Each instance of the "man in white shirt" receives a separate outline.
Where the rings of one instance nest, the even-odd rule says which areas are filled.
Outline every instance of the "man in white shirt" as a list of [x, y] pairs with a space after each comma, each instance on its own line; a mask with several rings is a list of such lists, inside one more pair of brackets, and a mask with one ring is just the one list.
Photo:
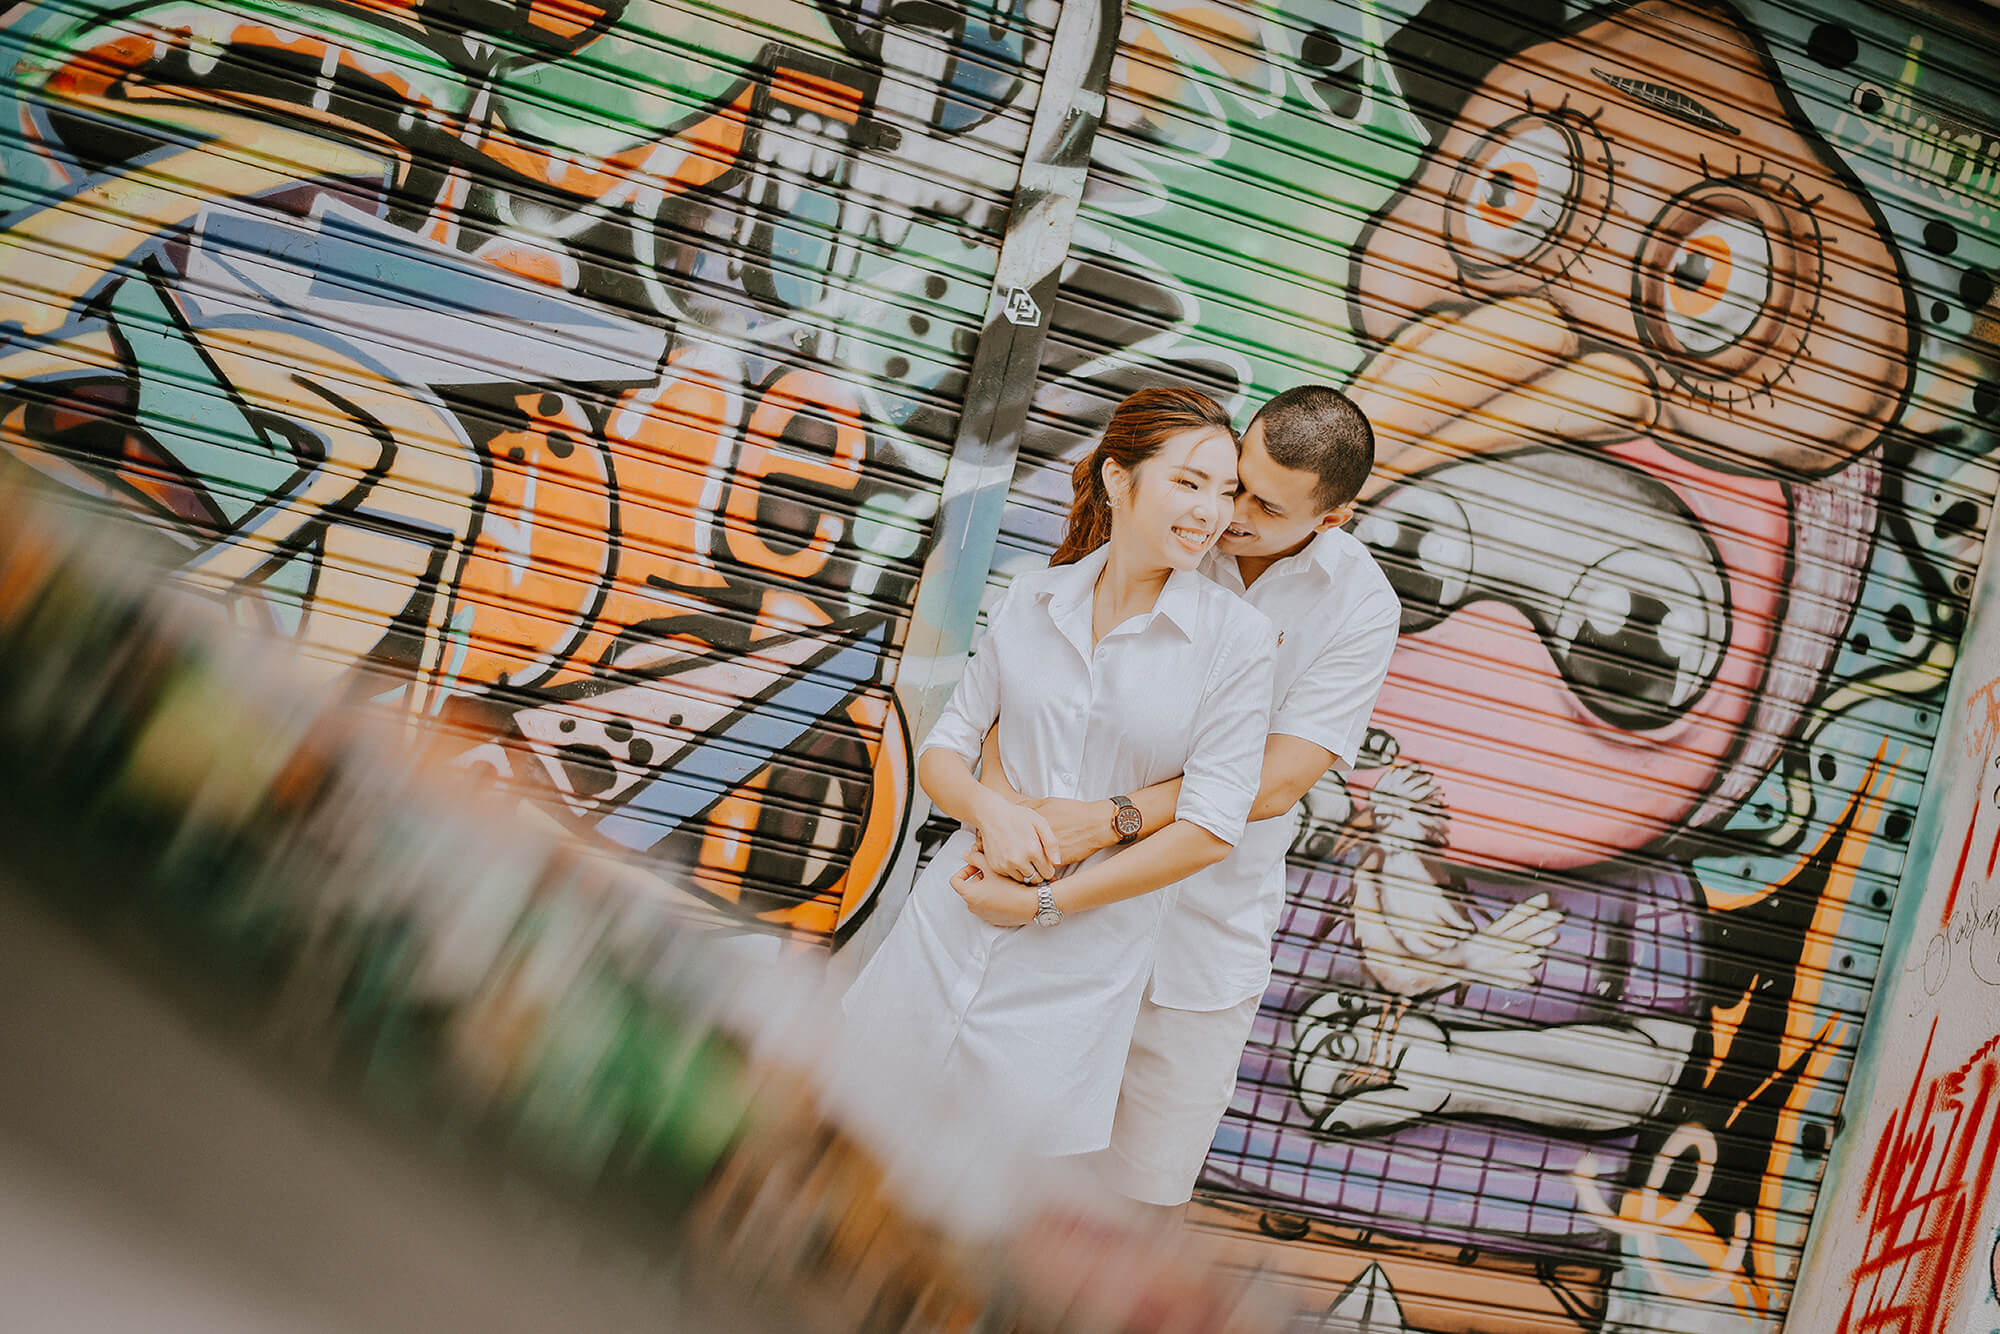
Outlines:
[[[1335, 389], [1308, 384], [1277, 395], [1261, 409], [1243, 435], [1234, 522], [1201, 569], [1268, 617], [1278, 635], [1273, 707], [1260, 788], [1244, 835], [1226, 860], [1182, 882], [1165, 926], [1121, 1086], [1111, 1145], [1095, 1157], [1110, 1185], [1133, 1199], [1162, 1207], [1185, 1204], [1234, 1088], [1239, 1059], [1270, 975], [1270, 951], [1285, 899], [1285, 856], [1296, 830], [1295, 806], [1331, 767], [1353, 765], [1396, 644], [1401, 607], [1386, 577], [1361, 543], [1342, 529], [1374, 461], [1373, 435], [1364, 414]], [[1163, 828], [1174, 819], [1178, 780], [1100, 801], [1053, 799], [1034, 802], [1056, 833], [1063, 865]]]

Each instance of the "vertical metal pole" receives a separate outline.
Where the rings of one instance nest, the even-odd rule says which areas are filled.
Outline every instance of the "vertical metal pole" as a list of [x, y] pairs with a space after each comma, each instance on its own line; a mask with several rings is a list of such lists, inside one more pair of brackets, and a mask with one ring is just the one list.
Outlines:
[[[1123, 0], [1065, 0], [1051, 39], [1049, 58], [1000, 249], [981, 336], [974, 352], [964, 408], [943, 483], [938, 520], [921, 575], [895, 686], [915, 744], [941, 713], [969, 655], [983, 587], [990, 571], [1023, 429], [1034, 398], [1044, 345], [1105, 99]], [[842, 955], [865, 958], [901, 903], [913, 876], [916, 833], [929, 809], [921, 791], [916, 791], [904, 841], [868, 919], [857, 929]]]

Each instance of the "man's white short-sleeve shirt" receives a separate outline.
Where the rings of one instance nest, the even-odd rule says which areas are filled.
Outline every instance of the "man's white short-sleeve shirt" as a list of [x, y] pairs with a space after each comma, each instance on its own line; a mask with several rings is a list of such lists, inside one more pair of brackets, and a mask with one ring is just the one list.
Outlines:
[[[1296, 736], [1332, 752], [1337, 767], [1350, 767], [1357, 756], [1396, 645], [1401, 607], [1388, 580], [1362, 542], [1336, 528], [1319, 534], [1305, 549], [1273, 564], [1246, 589], [1234, 557], [1213, 554], [1202, 571], [1265, 615], [1277, 633], [1271, 733]], [[1163, 927], [1153, 976], [1152, 999], [1157, 1005], [1190, 1010], [1222, 1010], [1261, 993], [1269, 981], [1271, 943], [1284, 903], [1286, 854], [1296, 832], [1297, 807], [1279, 816], [1249, 824], [1228, 858], [1180, 883], [1178, 898]]]

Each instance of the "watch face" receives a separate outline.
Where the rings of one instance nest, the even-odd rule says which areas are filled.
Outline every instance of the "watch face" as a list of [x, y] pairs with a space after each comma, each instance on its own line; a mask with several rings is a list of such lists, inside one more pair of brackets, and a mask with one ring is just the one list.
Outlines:
[[1128, 836], [1137, 834], [1143, 826], [1143, 818], [1140, 811], [1134, 806], [1118, 806], [1115, 818], [1115, 827], [1120, 834]]
[[1061, 915], [1060, 911], [1053, 908], [1046, 908], [1036, 912], [1035, 921], [1041, 926], [1051, 926], [1060, 920]]

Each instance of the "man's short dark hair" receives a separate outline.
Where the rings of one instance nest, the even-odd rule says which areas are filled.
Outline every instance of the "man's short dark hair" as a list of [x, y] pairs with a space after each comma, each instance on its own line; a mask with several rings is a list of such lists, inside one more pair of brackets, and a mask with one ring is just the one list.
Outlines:
[[1301, 385], [1276, 394], [1254, 415], [1253, 424], [1262, 423], [1264, 446], [1272, 461], [1283, 467], [1314, 472], [1319, 480], [1314, 503], [1330, 511], [1354, 501], [1374, 466], [1374, 439], [1371, 426], [1362, 411], [1340, 391], [1324, 385]]

